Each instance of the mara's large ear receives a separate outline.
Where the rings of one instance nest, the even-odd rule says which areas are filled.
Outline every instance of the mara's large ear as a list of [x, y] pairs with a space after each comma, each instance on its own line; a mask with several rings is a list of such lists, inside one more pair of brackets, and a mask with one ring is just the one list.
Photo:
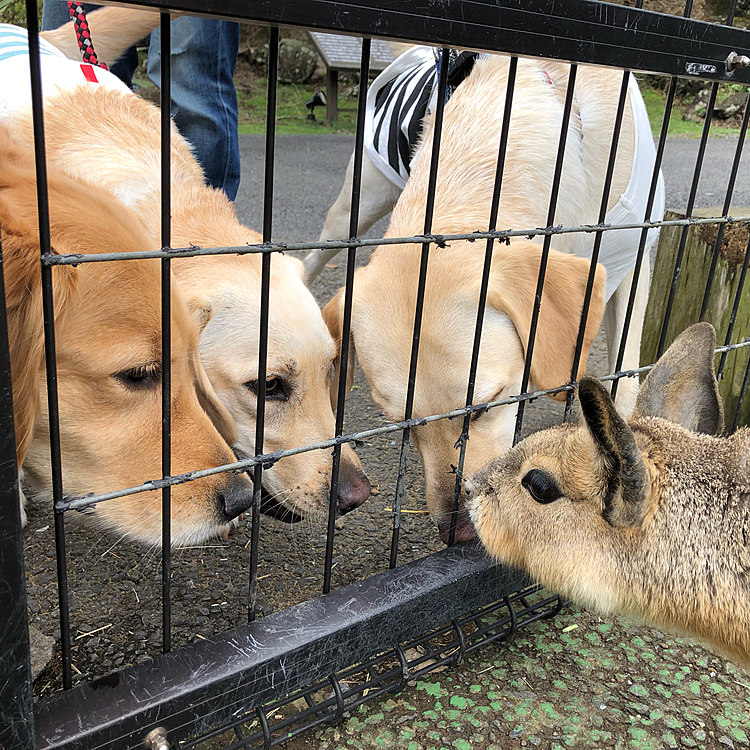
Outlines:
[[[323, 318], [336, 345], [338, 354], [335, 360], [335, 371], [331, 386], [330, 395], [332, 407], [335, 413], [337, 405], [339, 381], [341, 366], [341, 349], [344, 309], [344, 300], [345, 288], [341, 287], [336, 294], [325, 306], [322, 312]], [[353, 336], [350, 332], [348, 351], [348, 363], [346, 371], [346, 387], [349, 392], [353, 385], [355, 349]]]
[[578, 392], [582, 415], [601, 458], [601, 469], [605, 472], [607, 488], [603, 500], [603, 516], [613, 527], [640, 525], [644, 515], [648, 493], [648, 480], [646, 467], [632, 432], [619, 415], [607, 391], [596, 379], [585, 377], [580, 380]]
[[[97, 56], [101, 62], [112, 65], [124, 54], [127, 49], [147, 35], [159, 25], [160, 17], [158, 12], [129, 8], [105, 7], [93, 11], [87, 14], [87, 22], [96, 45]], [[81, 58], [73, 23], [68, 22], [54, 30], [41, 32], [41, 36], [56, 47], [72, 60], [80, 60]]]
[[[542, 390], [557, 387], [570, 381], [575, 350], [590, 264], [588, 260], [550, 249], [546, 270], [531, 367], [531, 378], [536, 388]], [[493, 258], [491, 285], [488, 299], [491, 304], [509, 316], [518, 332], [525, 354], [528, 342], [538, 276], [543, 247], [532, 242], [521, 241], [496, 249]], [[602, 265], [597, 265], [577, 376], [585, 371], [588, 352], [599, 328], [604, 309], [604, 298], [606, 273]], [[566, 396], [564, 392], [555, 397], [563, 401]]]
[[704, 322], [693, 325], [681, 333], [662, 356], [646, 378], [640, 390], [631, 418], [650, 416], [659, 417], [682, 426], [687, 429], [706, 434], [720, 434], [723, 430], [724, 424], [723, 405], [714, 371], [714, 351], [716, 343], [716, 334], [712, 325]]

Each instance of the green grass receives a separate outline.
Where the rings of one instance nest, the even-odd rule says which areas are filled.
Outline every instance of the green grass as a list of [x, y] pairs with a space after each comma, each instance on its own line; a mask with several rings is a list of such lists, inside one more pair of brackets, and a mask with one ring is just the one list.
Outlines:
[[[668, 136], [675, 137], [700, 138], [703, 128], [703, 123], [683, 120], [682, 116], [686, 107], [680, 103], [673, 105], [668, 132]], [[642, 93], [648, 114], [653, 134], [658, 137], [661, 130], [666, 98], [666, 94], [660, 91], [643, 87]], [[711, 136], [738, 136], [739, 128], [733, 125], [725, 125], [722, 121], [714, 120], [710, 132]], [[724, 92], [720, 90], [718, 99], [728, 95], [732, 92]]]
[[[305, 103], [324, 83], [320, 81], [302, 85], [296, 84], [279, 84], [277, 91], [277, 132], [281, 134], [331, 134], [354, 133], [356, 125], [356, 98], [341, 94], [347, 88], [340, 85], [339, 107], [351, 110], [341, 113], [331, 128], [325, 125], [325, 107], [319, 107], [315, 109], [316, 121], [308, 121]], [[238, 88], [238, 99], [240, 111], [239, 133], [265, 133], [266, 89], [265, 80], [259, 78]], [[703, 127], [702, 122], [685, 121], [681, 118], [688, 105], [678, 102], [673, 106], [668, 133], [670, 137], [700, 138]], [[658, 135], [661, 128], [666, 96], [663, 92], [643, 87], [642, 92], [654, 136]], [[711, 135], [720, 137], [737, 136], [740, 129], [733, 124], [727, 125], [715, 119], [712, 124]], [[721, 87], [719, 100], [733, 92], [728, 87]]]
[[[277, 91], [277, 134], [331, 134], [354, 133], [356, 124], [356, 99], [342, 95], [343, 86], [339, 85], [339, 109], [345, 108], [352, 111], [339, 112], [338, 118], [330, 128], [325, 124], [326, 110], [324, 106], [315, 108], [315, 122], [307, 119], [308, 111], [305, 104], [321, 86], [313, 84], [279, 84]], [[237, 90], [240, 122], [239, 133], [265, 133], [266, 107], [266, 82], [262, 78]]]

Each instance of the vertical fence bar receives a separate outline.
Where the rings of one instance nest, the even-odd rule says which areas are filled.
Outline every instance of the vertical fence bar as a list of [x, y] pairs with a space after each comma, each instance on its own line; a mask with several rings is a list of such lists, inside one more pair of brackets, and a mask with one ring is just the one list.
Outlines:
[[[644, 222], [649, 220], [652, 212], [659, 181], [660, 173], [676, 88], [677, 79], [672, 76], [667, 94], [659, 139], [656, 152], [650, 187], [643, 219]], [[641, 231], [634, 269], [634, 273], [627, 304], [615, 367], [615, 372], [620, 372], [624, 359], [627, 340], [632, 317], [649, 229], [645, 228]], [[619, 379], [612, 380], [611, 396], [615, 400], [619, 384]]]
[[[713, 115], [713, 111], [720, 82], [714, 81], [712, 85], [708, 103], [706, 107], [705, 120], [684, 218], [691, 218], [700, 178], [705, 151]], [[681, 272], [681, 267], [689, 229], [686, 224], [681, 232], [672, 280], [664, 314], [657, 353], [657, 358], [661, 356], [666, 344], [666, 338], [677, 286]], [[705, 311], [703, 306], [707, 303], [707, 299], [713, 278], [714, 262], [712, 258], [712, 266], [709, 273], [709, 279], [702, 304], [700, 318], [702, 319]], [[734, 166], [727, 189], [724, 213], [728, 210], [727, 202], [731, 200], [735, 177]], [[731, 26], [733, 22], [736, 4], [736, 0], [731, 0], [726, 18], [725, 25]], [[741, 144], [744, 137], [744, 127], [735, 154], [735, 161], [738, 165], [742, 148]], [[689, 15], [690, 11], [686, 6], [685, 16]], [[723, 224], [719, 231], [723, 237]], [[720, 241], [717, 237], [717, 246], [720, 246]]]
[[[697, 193], [708, 136], [712, 120], [713, 110], [719, 85], [716, 81], [712, 86], [706, 109], [705, 121], [700, 142], [689, 195], [685, 212], [685, 218], [691, 218]], [[666, 344], [666, 338], [678, 282], [682, 268], [682, 261], [686, 245], [689, 226], [685, 225], [682, 229], [675, 262], [675, 266], [664, 314], [657, 352], [657, 358], [661, 356]]]
[[[362, 42], [354, 160], [352, 180], [352, 194], [349, 233], [350, 240], [357, 236], [360, 204], [361, 178], [364, 144], [365, 111], [369, 77], [369, 66], [371, 43], [370, 38], [364, 38]], [[343, 434], [350, 334], [354, 277], [356, 258], [356, 245], [349, 245], [347, 253], [346, 280], [344, 306], [344, 314], [340, 350], [340, 366], [335, 427], [335, 436]], [[338, 497], [338, 487], [340, 467], [341, 445], [337, 444], [334, 448], [333, 455], [324, 568], [324, 578], [323, 593], [329, 593], [331, 586], [333, 547]]]
[[[64, 689], [71, 689], [72, 683], [69, 602], [67, 583], [67, 565], [64, 514], [57, 506], [63, 499], [58, 395], [54, 319], [54, 302], [51, 267], [41, 264], [41, 271], [47, 388], [49, 419], [49, 431], [56, 552], [59, 609], [61, 632], [62, 672]], [[26, 7], [31, 75], [32, 105], [40, 244], [41, 255], [49, 254], [51, 245], [44, 131], [37, 7], [34, 0], [27, 0]]]
[[[276, 108], [279, 43], [279, 27], [271, 27], [269, 37], [269, 57], [266, 124], [264, 182], [263, 227], [263, 241], [267, 243], [271, 241], [273, 217], [273, 193], [274, 183]], [[262, 258], [261, 293], [259, 333], [255, 452], [256, 456], [263, 454], [267, 358], [267, 352], [271, 263], [271, 253], [263, 253]], [[259, 546], [259, 532], [263, 466], [259, 463], [254, 466], [253, 478], [254, 488], [252, 512], [248, 621], [253, 621], [256, 617], [257, 599], [257, 573]]]
[[[518, 58], [513, 56], [509, 62], [509, 66], [502, 125], [488, 227], [488, 232], [496, 229], [510, 125]], [[479, 354], [494, 245], [494, 238], [489, 238], [486, 243], [485, 253], [470, 367], [465, 406], [469, 406], [473, 404]], [[461, 435], [457, 444], [460, 451], [457, 469], [448, 542], [449, 546], [454, 544], [463, 476], [466, 449], [469, 438], [471, 415], [467, 414], [464, 418]]]
[[19, 482], [17, 469], [10, 359], [2, 266], [2, 249], [0, 241], [0, 579], [4, 583], [0, 589], [0, 632], [2, 636], [2, 647], [0, 651], [0, 747], [32, 750], [35, 745], [31, 669], [22, 534], [19, 500]]
[[[166, 248], [171, 245], [171, 51], [171, 23], [169, 13], [162, 13], [160, 18], [161, 130], [161, 245]], [[171, 267], [169, 258], [163, 258], [161, 262], [162, 397], [162, 472], [164, 477], [170, 476], [171, 472]], [[165, 485], [162, 489], [162, 619], [163, 623], [162, 648], [165, 653], [171, 651], [171, 487]]]
[[[630, 77], [630, 72], [626, 70], [623, 75], [614, 126], [598, 219], [600, 225], [605, 221], [616, 160]], [[572, 382], [577, 380], [577, 376], [580, 363], [597, 264], [604, 232], [598, 232], [595, 237], [579, 327], [570, 378]], [[567, 392], [564, 421], [568, 421], [574, 400], [574, 392]]]
[[[725, 347], [729, 345], [733, 334], [736, 317], [744, 290], [747, 272], [750, 261], [750, 238], [749, 238], [744, 257], [739, 279], [738, 286], [730, 315], [724, 342]], [[724, 351], [721, 356], [717, 372], [717, 379], [722, 380], [728, 352]]]
[[[435, 200], [439, 157], [446, 94], [449, 59], [449, 48], [443, 48], [440, 53], [440, 67], [433, 133], [432, 152], [425, 213], [424, 234], [431, 234]], [[404, 417], [404, 421], [411, 419], [412, 415], [421, 328], [430, 242], [425, 242], [422, 246], [413, 333]], [[400, 531], [401, 507], [404, 494], [404, 481], [410, 432], [408, 427], [403, 430], [396, 488], [393, 509], [392, 534], [389, 568], [393, 568], [397, 565], [398, 545]]]
[[[657, 188], [675, 93], [678, 79], [672, 75], [667, 95], [660, 133], [646, 208], [644, 214], [644, 222], [650, 219]], [[625, 350], [637, 292], [648, 233], [648, 229], [644, 228], [641, 233], [630, 291], [621, 333], [618, 352], [615, 367], [615, 372], [620, 372], [624, 360]], [[692, 11], [692, 0], [686, 0], [683, 16], [689, 18]], [[611, 396], [614, 401], [618, 389], [619, 379], [612, 381]]]
[[[552, 185], [546, 226], [552, 226], [555, 217], [557, 201], [561, 179], [569, 123], [572, 106], [577, 70], [577, 65], [571, 65], [569, 74], [566, 97], [561, 125], [561, 130]], [[526, 393], [530, 378], [530, 372], [545, 276], [551, 241], [551, 235], [546, 235], [544, 240], [534, 304], [531, 321], [524, 368], [521, 386], [521, 394]], [[520, 438], [526, 401], [519, 401], [513, 444], [515, 445]]]

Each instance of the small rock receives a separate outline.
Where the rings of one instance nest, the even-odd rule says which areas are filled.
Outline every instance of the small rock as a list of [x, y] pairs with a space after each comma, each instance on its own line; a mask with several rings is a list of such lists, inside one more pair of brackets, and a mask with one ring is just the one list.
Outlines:
[[32, 679], [36, 679], [52, 658], [55, 639], [45, 635], [34, 626], [29, 624], [30, 651]]

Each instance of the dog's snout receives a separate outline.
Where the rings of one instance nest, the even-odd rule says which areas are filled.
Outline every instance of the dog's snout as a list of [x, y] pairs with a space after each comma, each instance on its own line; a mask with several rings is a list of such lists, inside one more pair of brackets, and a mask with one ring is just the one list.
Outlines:
[[[453, 542], [458, 543], [470, 541], [476, 537], [476, 531], [467, 511], [465, 508], [461, 508], [458, 512], [455, 524], [455, 529]], [[451, 514], [448, 514], [444, 519], [438, 522], [438, 526], [441, 539], [446, 545], [450, 543]]]
[[342, 461], [340, 470], [339, 483], [338, 510], [341, 514], [345, 514], [358, 507], [366, 501], [370, 494], [371, 490], [371, 485], [367, 477], [360, 468], [351, 465]]
[[228, 520], [233, 519], [250, 508], [253, 500], [253, 489], [252, 484], [245, 475], [232, 476], [225, 486], [217, 495], [217, 500], [220, 511], [225, 514]]

